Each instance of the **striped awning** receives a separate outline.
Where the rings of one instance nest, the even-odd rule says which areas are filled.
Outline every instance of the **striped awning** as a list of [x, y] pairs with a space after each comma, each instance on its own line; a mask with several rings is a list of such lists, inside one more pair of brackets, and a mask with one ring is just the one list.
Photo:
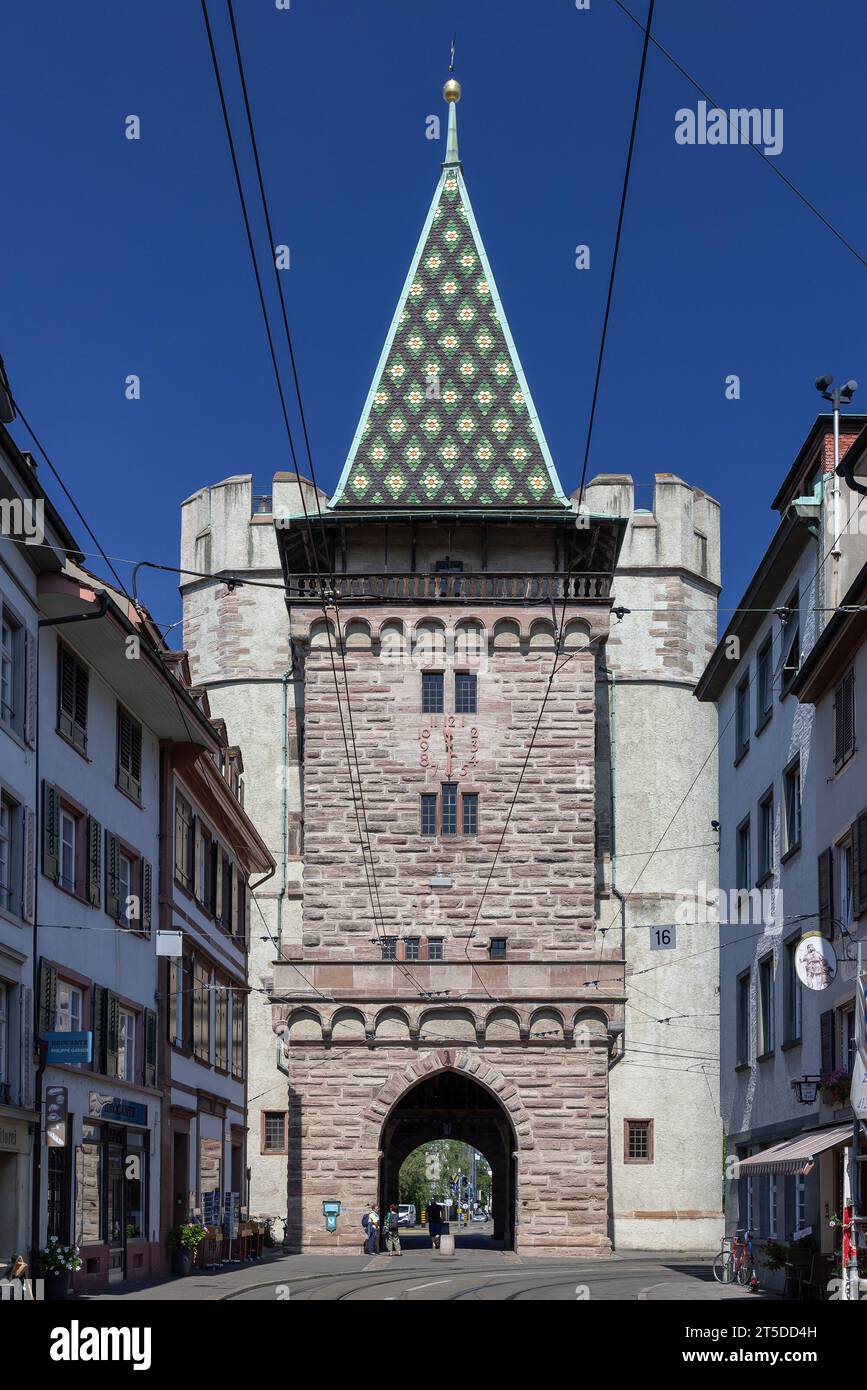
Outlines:
[[852, 1142], [853, 1128], [851, 1123], [825, 1129], [809, 1131], [775, 1145], [738, 1162], [735, 1178], [746, 1177], [757, 1174], [782, 1174], [795, 1175], [802, 1174], [819, 1153], [839, 1145]]

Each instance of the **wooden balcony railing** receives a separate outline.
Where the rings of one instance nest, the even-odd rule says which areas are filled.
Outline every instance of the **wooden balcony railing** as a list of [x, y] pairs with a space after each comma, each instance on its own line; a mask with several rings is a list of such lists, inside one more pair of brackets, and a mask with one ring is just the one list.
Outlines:
[[473, 573], [448, 573], [341, 574], [336, 576], [336, 591], [332, 590], [330, 576], [294, 575], [289, 578], [287, 593], [293, 600], [321, 602], [322, 597], [372, 602], [391, 601], [419, 602], [516, 603], [564, 599], [583, 602], [598, 602], [610, 598], [611, 573], [539, 573], [495, 572]]

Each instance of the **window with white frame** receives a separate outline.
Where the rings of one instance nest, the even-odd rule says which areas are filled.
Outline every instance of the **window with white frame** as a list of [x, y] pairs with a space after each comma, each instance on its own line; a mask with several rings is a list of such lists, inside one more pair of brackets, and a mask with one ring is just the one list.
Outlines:
[[788, 855], [800, 846], [801, 838], [801, 787], [800, 756], [785, 770], [783, 779], [784, 799], [784, 852]]
[[81, 988], [67, 981], [58, 978], [57, 985], [56, 1031], [63, 1032], [77, 1032], [82, 1030], [83, 1004], [83, 994]]
[[851, 838], [837, 847], [837, 856], [840, 874], [840, 917], [844, 927], [848, 927], [852, 924], [853, 906], [853, 848]]
[[795, 1180], [795, 1232], [802, 1231], [806, 1225], [806, 1177], [802, 1174], [797, 1174]]
[[123, 851], [118, 852], [118, 901], [119, 907], [118, 918], [119, 924], [134, 930], [140, 927], [140, 911], [136, 913], [134, 904], [129, 904], [136, 891], [135, 872], [135, 862]]
[[768, 1234], [771, 1239], [776, 1239], [779, 1234], [779, 1188], [777, 1175], [773, 1174], [769, 1176], [768, 1191]]
[[774, 1051], [774, 958], [772, 953], [759, 961], [759, 1056], [765, 1056]]
[[121, 1007], [118, 1012], [118, 1077], [132, 1083], [135, 1079], [135, 1030], [136, 1018], [133, 1012]]
[[0, 907], [7, 911], [14, 912], [18, 911], [19, 888], [17, 877], [16, 831], [18, 815], [20, 809], [6, 792], [1, 792], [0, 797]]
[[65, 809], [61, 809], [60, 816], [60, 873], [59, 880], [60, 886], [74, 893], [76, 886], [76, 821], [74, 816]]
[[22, 724], [22, 652], [23, 630], [5, 606], [0, 605], [0, 719], [18, 733]]

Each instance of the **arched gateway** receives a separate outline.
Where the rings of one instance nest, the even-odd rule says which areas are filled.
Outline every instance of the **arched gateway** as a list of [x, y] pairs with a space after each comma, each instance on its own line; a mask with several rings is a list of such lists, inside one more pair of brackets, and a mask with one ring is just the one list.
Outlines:
[[[608, 1063], [624, 1000], [622, 943], [598, 929], [596, 864], [608, 851], [607, 784], [597, 800], [596, 765], [607, 769], [607, 703], [596, 670], [609, 629], [612, 572], [626, 524], [620, 517], [577, 514], [561, 487], [504, 313], [468, 196], [457, 144], [457, 82], [448, 83], [449, 129], [445, 163], [336, 494], [275, 521], [290, 614], [295, 737], [303, 762], [303, 908], [301, 944], [282, 942], [273, 973], [272, 1008], [288, 1078], [288, 1248], [358, 1251], [361, 1213], [375, 1200], [395, 1200], [400, 1160], [423, 1140], [449, 1134], [476, 1143], [494, 1165], [498, 1235], [524, 1252], [585, 1254], [608, 1252]], [[326, 1229], [322, 1201], [340, 1203], [335, 1229]]]

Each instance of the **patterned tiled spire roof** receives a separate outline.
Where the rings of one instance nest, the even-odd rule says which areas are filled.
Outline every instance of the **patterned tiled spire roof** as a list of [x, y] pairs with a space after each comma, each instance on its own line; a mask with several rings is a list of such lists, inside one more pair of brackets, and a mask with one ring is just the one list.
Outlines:
[[562, 491], [509, 329], [469, 200], [458, 153], [456, 107], [461, 87], [451, 78], [444, 91], [449, 107], [446, 159], [341, 478], [329, 507], [339, 509], [522, 509], [562, 511], [571, 507]]

